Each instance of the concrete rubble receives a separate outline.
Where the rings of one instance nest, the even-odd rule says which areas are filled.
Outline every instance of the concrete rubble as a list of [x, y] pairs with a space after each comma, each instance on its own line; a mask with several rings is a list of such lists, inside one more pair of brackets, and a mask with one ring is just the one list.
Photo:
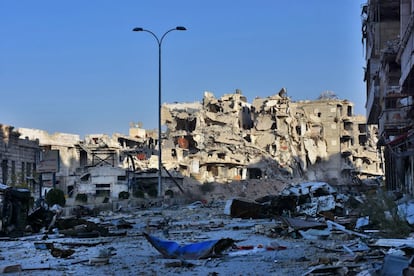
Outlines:
[[[81, 216], [72, 208], [47, 208], [43, 211], [57, 214], [57, 218], [47, 220], [38, 232], [27, 226], [23, 237], [3, 236], [0, 252], [0, 271], [28, 275], [96, 274], [105, 275], [226, 275], [230, 274], [245, 275], [385, 275], [391, 271], [400, 273], [412, 271], [412, 257], [414, 253], [414, 243], [410, 236], [389, 238], [386, 231], [372, 221], [357, 228], [356, 223], [365, 205], [370, 204], [367, 197], [375, 188], [360, 187], [352, 192], [353, 196], [345, 197], [326, 182], [305, 182], [290, 186], [274, 196], [262, 197], [255, 201], [232, 198], [226, 200], [183, 202], [171, 199], [142, 205], [134, 199], [126, 199], [117, 203], [123, 208], [100, 209]], [[328, 195], [333, 197], [333, 204], [326, 205], [323, 199]], [[290, 204], [275, 204], [288, 198]], [[401, 199], [396, 197], [395, 202], [396, 210]], [[243, 218], [233, 215], [244, 211]], [[228, 210], [233, 203], [235, 208]], [[309, 213], [307, 209], [317, 210]]]
[[324, 98], [314, 101], [291, 101], [283, 87], [278, 94], [264, 98], [257, 98], [250, 104], [240, 91], [217, 98], [210, 92], [205, 92], [202, 102], [163, 104], [162, 117], [167, 127], [164, 143], [163, 157], [165, 169], [178, 171], [185, 176], [192, 177], [203, 183], [215, 182], [222, 183], [229, 183], [234, 181], [260, 179], [265, 180], [289, 180], [297, 178], [313, 181], [325, 181], [339, 185], [347, 185], [360, 182], [373, 177], [382, 175], [381, 160], [376, 147], [376, 125], [366, 125], [364, 116], [354, 116], [352, 103], [334, 98]]
[[[103, 134], [89, 134], [82, 141], [78, 135], [61, 133], [49, 134], [44, 131], [20, 127], [13, 137], [20, 135], [20, 141], [24, 142], [36, 140], [40, 146], [37, 155], [41, 154], [41, 163], [36, 167], [36, 178], [33, 170], [21, 181], [26, 183], [34, 194], [41, 190], [42, 196], [53, 187], [61, 189], [72, 199], [79, 194], [87, 196], [88, 203], [97, 203], [104, 198], [113, 199], [126, 192], [138, 197], [150, 197], [157, 194], [158, 156], [158, 145], [162, 142], [162, 184], [163, 195], [171, 197], [198, 189], [208, 190], [210, 182], [243, 187], [239, 194], [251, 195], [248, 191], [252, 185], [263, 185], [263, 195], [283, 190], [287, 183], [298, 183], [304, 181], [325, 181], [339, 189], [347, 189], [349, 185], [356, 185], [379, 178], [383, 175], [381, 154], [377, 150], [377, 125], [367, 125], [364, 116], [353, 115], [353, 103], [327, 95], [313, 101], [293, 101], [288, 97], [286, 89], [282, 88], [277, 94], [263, 98], [255, 98], [250, 104], [240, 90], [217, 98], [210, 92], [205, 92], [201, 102], [162, 104], [161, 120], [165, 127], [160, 142], [156, 131], [143, 129], [140, 123], [132, 123], [127, 136], [117, 133], [110, 136]], [[2, 171], [3, 183], [15, 185], [19, 179]], [[10, 155], [8, 162], [17, 164], [15, 171], [20, 170], [21, 162], [12, 160], [14, 155]], [[21, 148], [15, 149], [10, 147], [17, 143], [9, 143], [8, 152], [20, 152]]]
[[[205, 93], [202, 102], [166, 104], [162, 105], [162, 119], [167, 129], [160, 142], [155, 132], [144, 130], [138, 125], [131, 127], [129, 135], [88, 135], [82, 142], [77, 136], [60, 134], [55, 137], [29, 129], [19, 129], [27, 140], [37, 137], [45, 156], [50, 152], [53, 161], [59, 158], [61, 166], [59, 170], [54, 166], [41, 166], [40, 179], [30, 178], [33, 190], [42, 194], [54, 187], [62, 189], [67, 197], [67, 206], [48, 206], [38, 200], [25, 216], [12, 215], [26, 220], [26, 228], [19, 224], [20, 235], [11, 235], [19, 220], [7, 220], [7, 232], [3, 232], [0, 256], [0, 271], [34, 275], [90, 274], [113, 275], [229, 275], [374, 275], [391, 270], [410, 270], [412, 252], [411, 239], [413, 201], [398, 194], [381, 194], [381, 156], [377, 150], [376, 125], [366, 125], [364, 116], [354, 116], [352, 102], [324, 96], [315, 101], [291, 101], [284, 88], [273, 96], [255, 99], [249, 104], [239, 89], [218, 99], [210, 92]], [[155, 197], [158, 169], [158, 143], [162, 143], [163, 178], [163, 197]], [[2, 211], [11, 214], [7, 206], [3, 202]]]

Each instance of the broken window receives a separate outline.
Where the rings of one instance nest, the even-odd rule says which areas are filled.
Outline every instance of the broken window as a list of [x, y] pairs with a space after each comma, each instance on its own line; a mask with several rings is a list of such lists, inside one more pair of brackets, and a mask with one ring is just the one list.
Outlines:
[[359, 135], [358, 139], [359, 141], [359, 145], [363, 146], [367, 143], [368, 139], [367, 140], [367, 135]]
[[96, 184], [96, 196], [101, 197], [109, 197], [110, 195], [110, 184]]
[[253, 122], [251, 118], [250, 110], [248, 107], [244, 106], [243, 106], [241, 110], [241, 114], [239, 116], [239, 127], [243, 128], [244, 129], [251, 129], [253, 126]]
[[25, 162], [22, 162], [21, 165], [21, 182], [23, 183], [25, 179], [25, 164], [26, 166]]
[[196, 118], [192, 118], [184, 119], [176, 118], [176, 130], [183, 130], [191, 132], [195, 130], [196, 126]]
[[90, 175], [91, 177], [90, 173], [88, 173], [80, 177], [80, 180], [86, 182], [90, 180]]
[[28, 176], [28, 177], [32, 175], [32, 170], [31, 172], [32, 166], [31, 168], [31, 163], [27, 163], [26, 166], [26, 176]]
[[348, 131], [352, 131], [353, 129], [353, 123], [351, 122], [344, 122], [344, 130]]
[[16, 177], [15, 165], [15, 161], [12, 161], [11, 166], [11, 176], [12, 184], [15, 185], [17, 180]]
[[223, 159], [224, 161], [226, 154], [224, 153], [218, 153], [217, 155], [219, 159]]
[[67, 185], [67, 193], [68, 197], [72, 197], [74, 192], [74, 187], [73, 185], [69, 185], [68, 187]]
[[340, 118], [342, 117], [342, 105], [339, 105], [338, 103], [337, 108], [337, 117]]
[[2, 183], [7, 184], [8, 174], [8, 160], [3, 160], [1, 164], [2, 170]]
[[367, 125], [365, 124], [359, 124], [358, 127], [359, 132], [362, 133], [366, 133], [367, 131]]
[[216, 104], [210, 104], [212, 103], [208, 104], [207, 109], [210, 112], [216, 113], [221, 112], [223, 111], [222, 107]]
[[248, 168], [247, 172], [249, 179], [261, 179], [262, 177], [262, 172], [260, 168]]
[[348, 106], [347, 109], [347, 116], [352, 116], [353, 113], [352, 106]]
[[397, 99], [395, 98], [386, 98], [385, 101], [385, 107], [386, 109], [390, 109], [397, 108]]
[[300, 136], [302, 135], [301, 131], [301, 127], [300, 126], [296, 126], [295, 129], [296, 129], [296, 133]]
[[81, 150], [80, 153], [80, 158], [79, 163], [80, 161], [80, 167], [84, 167], [87, 166], [87, 152], [83, 150]]

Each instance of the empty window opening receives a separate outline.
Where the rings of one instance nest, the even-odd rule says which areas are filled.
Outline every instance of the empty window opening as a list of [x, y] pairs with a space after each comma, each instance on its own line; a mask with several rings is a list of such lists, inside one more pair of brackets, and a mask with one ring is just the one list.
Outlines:
[[344, 130], [348, 131], [352, 131], [353, 129], [353, 123], [351, 122], [344, 122]]
[[364, 145], [366, 144], [368, 140], [366, 135], [359, 135], [358, 139], [359, 145], [363, 146]]
[[348, 106], [347, 109], [347, 116], [353, 116], [353, 113], [352, 106]]
[[262, 177], [262, 173], [261, 169], [257, 168], [249, 168], [248, 171], [248, 175], [249, 179], [261, 179]]
[[224, 153], [218, 153], [217, 155], [219, 159], [223, 159], [224, 161], [226, 154]]
[[366, 133], [367, 132], [367, 128], [366, 124], [359, 124], [358, 127], [360, 133]]

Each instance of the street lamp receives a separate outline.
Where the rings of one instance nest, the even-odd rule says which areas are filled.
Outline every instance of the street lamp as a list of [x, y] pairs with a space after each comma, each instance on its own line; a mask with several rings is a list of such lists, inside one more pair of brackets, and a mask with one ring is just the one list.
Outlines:
[[162, 156], [161, 151], [162, 153], [161, 130], [161, 47], [164, 37], [169, 33], [176, 30], [185, 32], [186, 28], [182, 26], [178, 26], [165, 32], [160, 38], [155, 34], [152, 31], [138, 27], [134, 28], [133, 31], [138, 32], [147, 32], [151, 34], [156, 40], [158, 45], [158, 196], [161, 197], [162, 195]]

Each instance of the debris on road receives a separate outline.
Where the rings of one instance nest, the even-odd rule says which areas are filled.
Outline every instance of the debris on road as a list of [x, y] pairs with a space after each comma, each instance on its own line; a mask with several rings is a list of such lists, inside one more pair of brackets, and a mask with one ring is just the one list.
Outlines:
[[154, 236], [150, 235], [146, 233], [143, 233], [144, 236], [152, 246], [158, 250], [163, 256], [167, 258], [188, 259], [203, 259], [220, 256], [223, 251], [229, 248], [233, 245], [235, 241], [231, 239], [227, 238], [216, 240], [207, 241], [201, 242], [185, 245], [180, 245], [175, 242], [162, 240]]

